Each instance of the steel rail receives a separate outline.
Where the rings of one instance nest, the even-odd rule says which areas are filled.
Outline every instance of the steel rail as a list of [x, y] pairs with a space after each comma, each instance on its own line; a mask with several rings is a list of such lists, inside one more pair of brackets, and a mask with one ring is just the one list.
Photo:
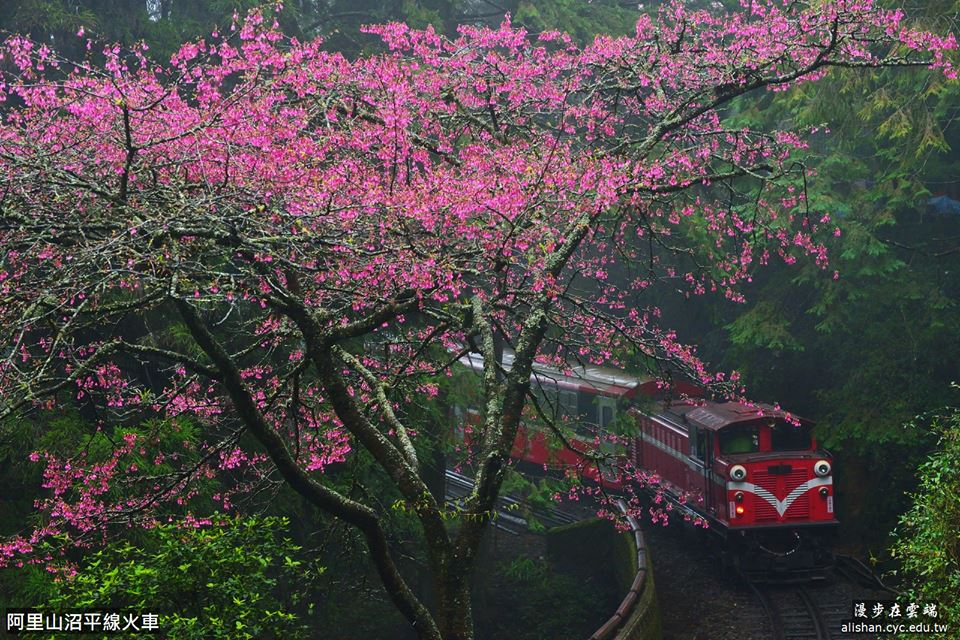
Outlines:
[[836, 555], [836, 569], [847, 577], [852, 582], [859, 583], [860, 585], [880, 590], [891, 594], [898, 597], [901, 595], [897, 590], [885, 584], [873, 569], [860, 560], [854, 557], [846, 555]]
[[806, 588], [799, 586], [786, 588], [763, 589], [756, 583], [747, 581], [747, 584], [757, 601], [761, 604], [772, 631], [771, 640], [831, 640], [832, 635], [819, 606]]
[[773, 640], [786, 640], [783, 622], [779, 609], [775, 606], [772, 600], [767, 593], [763, 591], [754, 583], [748, 581], [747, 584], [761, 605], [771, 626], [773, 633]]
[[831, 635], [828, 628], [823, 619], [819, 607], [805, 588], [799, 587], [796, 591], [798, 596], [805, 606], [813, 621], [817, 640], [831, 640]]

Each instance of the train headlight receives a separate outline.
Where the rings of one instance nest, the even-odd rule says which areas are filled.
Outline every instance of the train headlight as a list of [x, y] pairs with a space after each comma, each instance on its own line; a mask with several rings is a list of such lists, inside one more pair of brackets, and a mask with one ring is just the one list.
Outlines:
[[826, 460], [820, 460], [815, 463], [814, 467], [814, 471], [817, 476], [822, 477], [826, 476], [830, 474], [832, 468], [830, 462]]
[[823, 498], [827, 498], [829, 495], [829, 490], [825, 487], [821, 487], [819, 490], [819, 495]]
[[730, 468], [729, 474], [731, 479], [738, 482], [743, 481], [747, 476], [747, 471], [745, 467], [741, 465], [735, 465]]

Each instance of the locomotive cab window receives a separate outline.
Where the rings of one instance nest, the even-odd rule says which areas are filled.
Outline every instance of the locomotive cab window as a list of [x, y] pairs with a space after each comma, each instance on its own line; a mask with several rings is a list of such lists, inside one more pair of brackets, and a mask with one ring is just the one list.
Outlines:
[[721, 430], [719, 434], [720, 454], [737, 454], [752, 453], [760, 450], [759, 427], [756, 425], [734, 425]]
[[807, 424], [795, 425], [779, 421], [771, 426], [771, 446], [774, 451], [793, 451], [810, 450], [812, 447], [812, 431], [811, 426]]

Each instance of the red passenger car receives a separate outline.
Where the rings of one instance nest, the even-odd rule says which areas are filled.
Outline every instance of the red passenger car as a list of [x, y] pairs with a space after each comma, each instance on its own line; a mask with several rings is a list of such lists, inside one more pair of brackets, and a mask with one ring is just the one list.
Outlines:
[[[574, 366], [566, 371], [540, 364], [531, 378], [531, 389], [541, 410], [557, 421], [573, 427], [573, 434], [567, 440], [568, 448], [549, 435], [545, 429], [528, 426], [536, 422], [534, 411], [529, 406], [527, 413], [531, 418], [518, 432], [511, 455], [515, 459], [548, 472], [562, 472], [575, 469], [594, 481], [603, 481], [595, 466], [585, 465], [582, 453], [594, 447], [597, 433], [608, 431], [624, 408], [624, 402], [638, 392], [641, 380], [611, 368]], [[472, 353], [460, 359], [461, 364], [476, 372], [482, 371], [483, 358]], [[505, 353], [503, 357], [504, 368], [510, 370], [513, 362], [513, 353]], [[479, 411], [475, 408], [467, 410], [471, 422], [479, 422]]]

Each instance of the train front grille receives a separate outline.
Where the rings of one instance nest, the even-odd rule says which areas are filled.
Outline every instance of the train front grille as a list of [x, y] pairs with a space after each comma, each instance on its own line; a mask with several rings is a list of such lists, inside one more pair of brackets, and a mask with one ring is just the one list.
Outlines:
[[[758, 496], [755, 500], [756, 522], [771, 522], [805, 520], [810, 517], [810, 504], [809, 491], [797, 497], [790, 503], [782, 518], [775, 507], [766, 500]], [[773, 474], [766, 471], [754, 471], [754, 484], [765, 489], [782, 501], [786, 498], [792, 490], [804, 483], [807, 479], [808, 472], [803, 469], [794, 469], [786, 474]]]

